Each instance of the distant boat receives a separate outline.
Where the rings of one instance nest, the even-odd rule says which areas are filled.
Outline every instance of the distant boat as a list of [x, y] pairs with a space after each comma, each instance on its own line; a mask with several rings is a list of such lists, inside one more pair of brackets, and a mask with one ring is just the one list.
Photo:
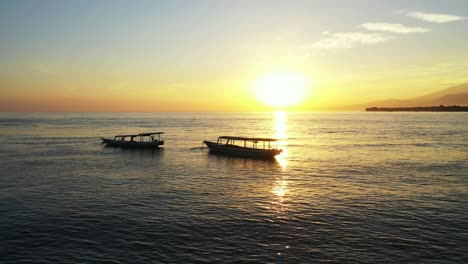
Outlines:
[[[150, 149], [154, 149], [158, 148], [162, 145], [164, 145], [164, 140], [162, 140], [161, 135], [165, 132], [152, 132], [150, 133], [145, 133], [130, 135], [116, 135], [113, 139], [105, 138], [101, 138], [103, 143], [110, 147], [133, 148]], [[137, 140], [134, 139], [137, 138]]]
[[279, 139], [265, 138], [250, 138], [246, 137], [226, 136], [219, 136], [217, 142], [207, 141], [202, 141], [209, 149], [211, 153], [223, 154], [224, 155], [241, 157], [248, 158], [269, 159], [273, 159], [277, 155], [279, 155], [282, 151], [282, 149], [273, 148], [271, 142], [275, 142]]

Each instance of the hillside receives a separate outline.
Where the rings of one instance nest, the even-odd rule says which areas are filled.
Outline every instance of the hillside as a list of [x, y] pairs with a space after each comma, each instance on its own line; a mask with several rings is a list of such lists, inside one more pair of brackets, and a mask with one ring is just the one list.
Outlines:
[[431, 106], [448, 105], [446, 106], [455, 105], [459, 105], [468, 106], [468, 82], [463, 84], [449, 87], [445, 89], [432, 93], [417, 97], [406, 99], [390, 99], [370, 102], [368, 103], [354, 105], [350, 105], [341, 107], [337, 107], [336, 110], [355, 110], [359, 111], [369, 107], [422, 107]]

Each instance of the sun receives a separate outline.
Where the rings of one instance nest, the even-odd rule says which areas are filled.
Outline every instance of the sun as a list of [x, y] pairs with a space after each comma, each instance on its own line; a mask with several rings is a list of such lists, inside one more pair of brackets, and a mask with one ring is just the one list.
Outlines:
[[298, 73], [290, 72], [273, 72], [260, 77], [253, 82], [253, 89], [257, 100], [268, 106], [276, 108], [285, 108], [290, 107], [304, 100], [308, 95], [309, 82], [304, 76]]

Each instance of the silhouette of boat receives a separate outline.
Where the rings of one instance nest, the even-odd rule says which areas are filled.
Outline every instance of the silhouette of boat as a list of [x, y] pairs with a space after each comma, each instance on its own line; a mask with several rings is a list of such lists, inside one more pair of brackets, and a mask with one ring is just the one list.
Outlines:
[[[116, 135], [113, 139], [105, 138], [101, 138], [103, 143], [110, 147], [132, 148], [151, 149], [159, 148], [162, 145], [164, 145], [164, 140], [162, 140], [161, 135], [165, 132], [153, 132], [149, 133], [144, 133], [129, 135]], [[135, 140], [136, 137], [139, 140]]]
[[209, 149], [211, 153], [247, 158], [269, 159], [273, 159], [277, 155], [279, 155], [282, 151], [282, 149], [273, 148], [271, 143], [278, 141], [278, 139], [268, 138], [251, 138], [247, 137], [225, 136], [219, 136], [217, 142], [207, 141], [202, 141]]

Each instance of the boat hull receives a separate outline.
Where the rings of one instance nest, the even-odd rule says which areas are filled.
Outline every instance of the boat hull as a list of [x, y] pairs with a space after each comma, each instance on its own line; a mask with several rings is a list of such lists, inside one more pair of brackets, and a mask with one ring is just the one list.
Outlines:
[[223, 155], [239, 157], [247, 158], [264, 159], [274, 159], [275, 156], [280, 154], [283, 150], [271, 149], [264, 149], [248, 148], [234, 145], [224, 144], [219, 144], [215, 142], [207, 141], [202, 142], [208, 147], [211, 153], [221, 154]]
[[164, 141], [141, 142], [133, 141], [126, 141], [110, 139], [102, 138], [103, 143], [107, 145], [105, 146], [112, 147], [128, 148], [137, 149], [155, 149], [160, 148], [160, 146], [164, 144]]

